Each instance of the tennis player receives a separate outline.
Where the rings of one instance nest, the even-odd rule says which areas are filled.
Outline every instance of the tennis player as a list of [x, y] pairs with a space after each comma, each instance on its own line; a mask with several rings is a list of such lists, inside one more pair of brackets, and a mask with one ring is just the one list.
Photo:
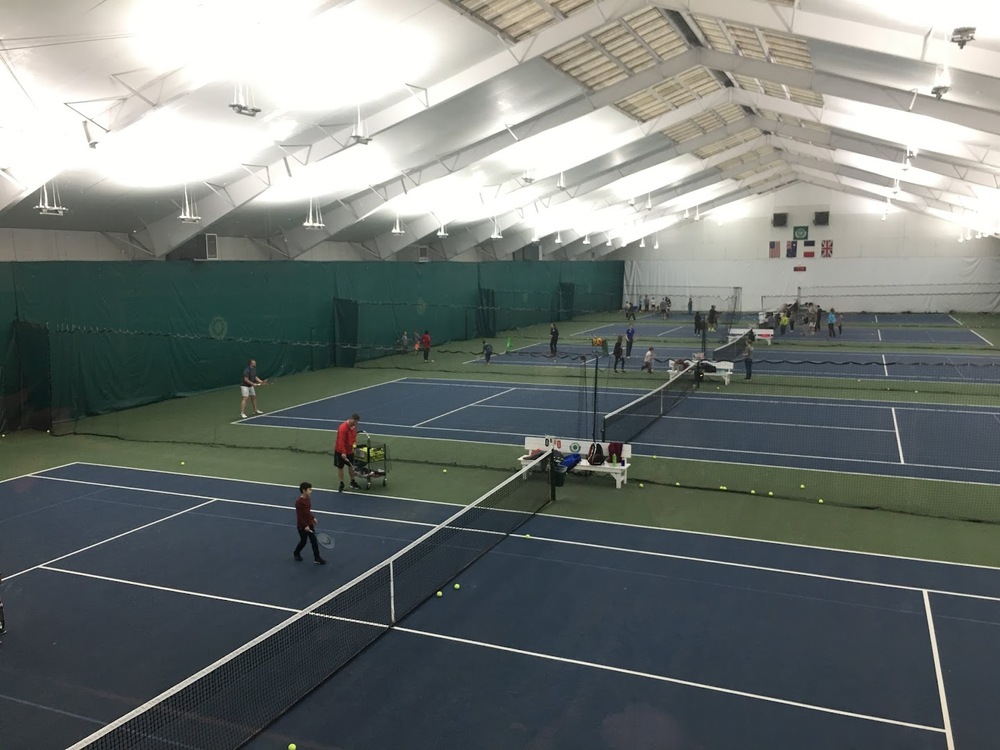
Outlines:
[[355, 489], [361, 489], [355, 480], [354, 457], [354, 448], [357, 437], [357, 426], [361, 417], [355, 412], [348, 420], [341, 424], [337, 431], [334, 460], [337, 468], [339, 480], [339, 491], [344, 492], [344, 481], [343, 468], [347, 466], [350, 476], [350, 488]]
[[648, 371], [651, 375], [653, 371], [654, 355], [654, 351], [653, 347], [650, 347], [644, 357], [643, 366], [642, 364], [641, 370]]
[[242, 397], [240, 413], [241, 418], [247, 419], [246, 408], [247, 400], [250, 399], [255, 414], [264, 414], [259, 410], [256, 395], [255, 386], [260, 385], [264, 385], [267, 381], [259, 378], [256, 369], [256, 360], [252, 358], [248, 361], [248, 365], [243, 372], [241, 384], [241, 393]]
[[311, 497], [312, 485], [306, 481], [299, 485], [300, 494], [295, 504], [297, 528], [300, 540], [294, 551], [293, 556], [296, 561], [302, 561], [301, 552], [308, 541], [311, 545], [314, 556], [314, 563], [321, 566], [326, 562], [320, 555], [318, 543], [315, 533], [315, 529], [317, 522], [311, 511]]

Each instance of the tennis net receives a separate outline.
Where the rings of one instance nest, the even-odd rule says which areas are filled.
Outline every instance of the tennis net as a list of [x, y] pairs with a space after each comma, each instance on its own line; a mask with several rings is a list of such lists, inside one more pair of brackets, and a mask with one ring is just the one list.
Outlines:
[[550, 479], [551, 453], [547, 451], [514, 475], [374, 568], [221, 659], [73, 746], [69, 750], [177, 750], [235, 750], [249, 741], [395, 625], [429, 597], [517, 529], [555, 497], [555, 486]]
[[670, 411], [693, 391], [698, 385], [696, 364], [691, 364], [672, 376], [668, 382], [656, 389], [605, 415], [602, 424], [602, 441], [632, 442], [659, 419]]
[[733, 362], [741, 359], [745, 350], [751, 334], [750, 329], [748, 331], [736, 339], [726, 344], [715, 348], [712, 353], [712, 361], [722, 361]]

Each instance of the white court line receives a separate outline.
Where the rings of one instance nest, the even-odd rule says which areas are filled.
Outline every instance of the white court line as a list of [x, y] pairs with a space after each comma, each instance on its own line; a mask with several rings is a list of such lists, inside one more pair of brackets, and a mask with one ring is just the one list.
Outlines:
[[657, 337], [665, 336], [671, 333], [682, 329], [685, 326], [678, 326], [663, 332], [656, 334]]
[[471, 406], [475, 406], [498, 396], [505, 396], [509, 393], [513, 393], [516, 389], [512, 388], [508, 389], [499, 393], [492, 393], [488, 396], [484, 396], [477, 401], [467, 404], [463, 404], [456, 409], [452, 409], [451, 411], [447, 411], [443, 414], [437, 414], [429, 419], [426, 419], [422, 422], [417, 422], [413, 427], [422, 427], [429, 422], [435, 421], [467, 409]]
[[[255, 501], [206, 496], [183, 492], [153, 489], [137, 486], [104, 483], [79, 479], [39, 475], [39, 478], [52, 481], [142, 492], [194, 499], [205, 499], [213, 502], [252, 506], [285, 511], [292, 510], [291, 506], [280, 505]], [[313, 507], [312, 512], [316, 514], [407, 525], [424, 526], [434, 526], [434, 523], [399, 519], [391, 517], [375, 516], [326, 510]], [[406, 501], [430, 503], [454, 507], [455, 503], [442, 503], [438, 501], [420, 500], [405, 498], [397, 498]], [[253, 520], [251, 519], [234, 519], [238, 520]], [[379, 494], [380, 498], [387, 497]]]
[[269, 609], [290, 613], [296, 613], [300, 611], [296, 608], [288, 607], [210, 594], [129, 580], [51, 566], [46, 563], [38, 567], [43, 570], [120, 584], [136, 587], [189, 596], [223, 602]]
[[39, 710], [57, 714], [100, 726], [104, 724], [104, 721], [60, 709], [52, 706], [36, 703], [4, 694], [0, 694], [0, 701], [5, 701], [15, 703]]
[[874, 321], [877, 325], [878, 323], [878, 317], [877, 313], [875, 314], [874, 315]]
[[948, 318], [950, 318], [960, 326], [964, 326], [964, 323], [958, 319], [953, 315], [949, 314]]
[[930, 601], [929, 592], [925, 589], [923, 596], [934, 665], [940, 699], [944, 729], [948, 750], [955, 750], [953, 735], [944, 682], [943, 674]]
[[899, 456], [899, 464], [906, 464], [904, 457], [901, 441], [900, 431], [899, 430], [897, 416], [895, 406], [891, 410], [894, 430], [896, 439]]
[[889, 374], [887, 362], [885, 354], [882, 354], [881, 356], [883, 367], [885, 377], [889, 378]]
[[[212, 499], [187, 509], [183, 510], [113, 536], [31, 567], [6, 576], [5, 581], [13, 578], [89, 550], [174, 518], [201, 508], [216, 501]], [[48, 479], [50, 477], [39, 477]]]
[[876, 330], [879, 342], [882, 342], [882, 337], [880, 328], [877, 328]]
[[974, 330], [968, 329], [975, 335], [983, 341], [992, 348], [994, 345], [990, 341]]
[[396, 383], [406, 380], [405, 376], [358, 388], [334, 394], [305, 402], [298, 403], [292, 406], [265, 413], [264, 415], [253, 415], [244, 420], [240, 418], [229, 423], [235, 425], [243, 423], [248, 423], [255, 418], [261, 416], [265, 416], [277, 414], [304, 406], [317, 403], [382, 386], [387, 384]]
[[802, 709], [932, 732], [943, 733], [945, 729], [886, 718], [825, 707], [727, 688], [719, 686], [602, 664], [526, 650], [517, 648], [398, 626], [394, 629], [400, 632], [454, 642], [567, 664], [673, 684]]
[[[895, 559], [984, 570], [1000, 571], [1000, 566], [995, 566], [938, 560], [874, 552], [836, 548], [707, 532], [597, 519], [582, 518], [553, 514], [550, 517], [576, 522], [617, 526], [721, 539], [730, 539], [764, 545], [786, 546], [801, 549], [811, 549], [855, 555], [861, 555], [882, 558]], [[210, 475], [193, 474], [151, 469], [141, 469], [105, 464], [82, 462], [72, 462], [44, 470], [50, 471], [77, 465], [92, 466], [114, 469], [125, 469], [129, 471], [212, 479], [233, 483], [253, 484], [276, 488], [285, 487], [271, 483]], [[381, 497], [411, 502], [436, 504], [454, 506], [454, 503], [386, 495], [378, 495]], [[22, 476], [35, 476], [39, 478], [54, 479], [36, 473]], [[105, 485], [123, 489], [134, 489], [125, 485]], [[61, 481], [76, 482], [82, 480], [61, 479]], [[927, 481], [953, 481], [949, 480], [928, 479]], [[868, 476], [870, 475], [847, 473], [851, 475]], [[695, 460], [682, 458], [677, 460]]]

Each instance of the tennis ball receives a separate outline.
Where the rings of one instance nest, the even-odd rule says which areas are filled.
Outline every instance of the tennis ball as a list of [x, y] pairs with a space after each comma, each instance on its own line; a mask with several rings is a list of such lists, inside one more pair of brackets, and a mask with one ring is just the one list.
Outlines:
[[5, 432], [4, 434], [0, 434], [0, 438], [4, 438], [6, 437]]
[[459, 590], [460, 588], [460, 584], [455, 582], [454, 587], [455, 590]]
[[680, 483], [679, 482], [675, 482], [675, 486], [680, 486]]
[[824, 502], [825, 501], [821, 498], [817, 500], [819, 504], [823, 504]]
[[755, 495], [756, 494], [755, 490], [751, 489], [750, 492], [751, 495]]
[[720, 486], [719, 489], [724, 491], [728, 489], [727, 488], [726, 486]]
[[806, 487], [806, 485], [802, 484], [800, 484], [800, 489], [805, 489]]
[[297, 750], [297, 747], [295, 743], [290, 743], [288, 746], [288, 750]]
[[185, 465], [185, 461], [181, 461], [180, 464], [180, 465], [184, 466]]
[[436, 594], [437, 597], [442, 597], [443, 595], [442, 591], [437, 591]]
[[643, 483], [639, 483], [639, 488], [644, 488], [644, 484]]
[[446, 469], [442, 469], [442, 473], [448, 474], [448, 470]]
[[525, 538], [531, 539], [531, 535], [529, 534], [525, 534]]
[[768, 494], [768, 496], [773, 496], [773, 491], [769, 491]]

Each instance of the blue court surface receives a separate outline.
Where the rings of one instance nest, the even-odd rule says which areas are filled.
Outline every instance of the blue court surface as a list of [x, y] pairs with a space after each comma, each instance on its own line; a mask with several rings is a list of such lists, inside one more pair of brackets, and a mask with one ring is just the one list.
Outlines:
[[[710, 387], [706, 384], [631, 442], [635, 454], [675, 458], [1000, 484], [1000, 471], [991, 447], [1000, 444], [1000, 408], [919, 403], [890, 404], [857, 400], [769, 396]], [[425, 438], [521, 445], [527, 435], [552, 435], [584, 439], [593, 431], [592, 396], [581, 387], [405, 378], [240, 421], [249, 428], [284, 428], [335, 431], [348, 414], [360, 412], [363, 428], [376, 435]], [[630, 387], [603, 387], [599, 392], [597, 429], [602, 417], [648, 392]]]
[[[669, 747], [714, 750], [773, 748], [941, 750], [992, 747], [1000, 725], [994, 702], [999, 689], [1000, 570], [539, 515], [460, 575], [461, 588], [429, 600], [250, 744], [250, 748], [381, 749], [390, 747], [481, 748]], [[204, 668], [387, 558], [454, 512], [454, 506], [369, 494], [314, 492], [315, 513], [337, 542], [324, 567], [292, 562], [295, 488], [87, 464], [73, 464], [0, 483], [0, 564], [8, 574], [4, 592], [9, 632], [0, 642], [0, 719], [5, 747], [44, 750], [67, 747]], [[259, 679], [280, 679], [280, 667]]]
[[[962, 345], [973, 347], [992, 347], [993, 343], [970, 329], [956, 326], [932, 326], [922, 327], [915, 325], [904, 326], [896, 325], [850, 325], [854, 321], [847, 320], [844, 325], [843, 335], [836, 337], [835, 341], [844, 340], [852, 342], [899, 344], [933, 344], [957, 346]], [[692, 320], [672, 319], [661, 321], [641, 321], [634, 325], [636, 338], [644, 340], [655, 339], [697, 338], [701, 334], [695, 334]], [[623, 322], [615, 324], [605, 324], [576, 333], [574, 337], [602, 337], [610, 339], [612, 343], [617, 336], [626, 334], [627, 324]], [[784, 335], [791, 340], [827, 337], [827, 327], [825, 321], [819, 332], [810, 334], [802, 325]], [[709, 340], [715, 339], [717, 334], [709, 333]]]

